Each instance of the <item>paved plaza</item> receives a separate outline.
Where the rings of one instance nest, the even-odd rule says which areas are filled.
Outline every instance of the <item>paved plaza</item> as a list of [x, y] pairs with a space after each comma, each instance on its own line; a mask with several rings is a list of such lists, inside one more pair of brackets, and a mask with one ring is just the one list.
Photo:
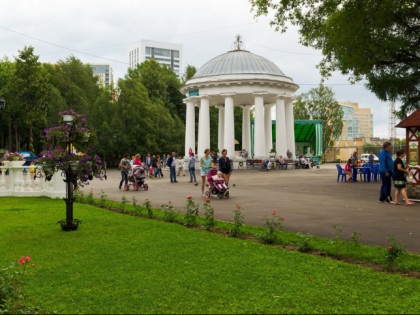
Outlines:
[[[380, 183], [336, 183], [337, 173], [334, 165], [322, 165], [320, 169], [306, 170], [274, 170], [267, 172], [256, 170], [235, 170], [231, 178], [230, 200], [211, 198], [216, 218], [222, 220], [231, 220], [236, 205], [240, 205], [247, 224], [263, 225], [263, 216], [271, 214], [274, 209], [286, 218], [284, 224], [285, 230], [294, 232], [309, 233], [322, 237], [332, 237], [332, 224], [343, 227], [343, 236], [348, 240], [353, 232], [362, 233], [361, 242], [371, 245], [386, 246], [388, 234], [395, 234], [395, 239], [403, 241], [409, 251], [420, 253], [420, 203], [413, 206], [397, 206], [385, 204], [378, 202]], [[119, 190], [120, 172], [116, 170], [108, 171], [108, 180], [104, 181], [95, 180], [88, 186], [84, 188], [86, 194], [92, 187], [97, 198], [102, 190], [113, 200], [120, 201], [124, 194], [130, 201], [133, 196], [142, 203], [148, 197], [155, 208], [171, 200], [176, 210], [184, 211], [186, 196], [191, 194], [196, 201], [203, 203], [200, 186], [189, 183], [189, 175], [177, 177], [179, 182], [171, 185], [167, 171], [163, 178], [155, 180], [147, 179], [149, 186], [149, 191], [127, 191]]]

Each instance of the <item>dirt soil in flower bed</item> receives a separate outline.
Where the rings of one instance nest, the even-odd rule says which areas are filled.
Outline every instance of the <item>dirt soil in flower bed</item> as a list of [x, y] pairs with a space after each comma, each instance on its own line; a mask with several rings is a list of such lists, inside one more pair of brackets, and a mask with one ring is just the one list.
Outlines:
[[[360, 241], [364, 244], [383, 247], [387, 246], [387, 234], [395, 234], [395, 239], [405, 244], [409, 252], [420, 253], [420, 203], [413, 206], [397, 206], [378, 203], [380, 183], [353, 183], [337, 182], [337, 171], [334, 165], [321, 165], [320, 169], [308, 170], [276, 170], [265, 172], [257, 170], [234, 170], [231, 179], [230, 200], [212, 198], [216, 219], [227, 221], [232, 219], [235, 205], [241, 205], [246, 224], [263, 225], [262, 217], [276, 210], [287, 219], [284, 223], [285, 231], [307, 233], [321, 237], [332, 238], [332, 224], [343, 227], [343, 237], [348, 240], [353, 232], [361, 233]], [[102, 189], [112, 200], [120, 201], [123, 195], [130, 201], [133, 196], [141, 203], [147, 198], [151, 200], [153, 207], [157, 208], [171, 200], [176, 210], [184, 211], [185, 197], [190, 194], [201, 204], [205, 201], [201, 196], [201, 187], [188, 182], [190, 176], [179, 176], [177, 184], [171, 184], [166, 169], [162, 179], [153, 180], [146, 179], [150, 191], [125, 191], [117, 189], [122, 174], [116, 170], [108, 171], [108, 180], [104, 181], [95, 180], [83, 189], [86, 195], [93, 187], [95, 198], [99, 198]], [[197, 171], [197, 180], [201, 179]]]

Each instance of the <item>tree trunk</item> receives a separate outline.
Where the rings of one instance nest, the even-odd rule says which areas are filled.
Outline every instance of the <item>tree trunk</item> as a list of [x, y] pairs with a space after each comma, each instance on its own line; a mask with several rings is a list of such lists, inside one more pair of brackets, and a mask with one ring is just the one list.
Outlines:
[[31, 163], [33, 163], [33, 153], [32, 155], [33, 149], [33, 131], [32, 124], [32, 120], [31, 118], [29, 124], [30, 128], [29, 143], [29, 150], [31, 153], [30, 152]]
[[15, 137], [15, 150], [16, 152], [19, 151], [19, 141], [17, 127], [16, 122], [14, 123]]
[[9, 119], [8, 126], [8, 131], [9, 135], [8, 144], [8, 151], [11, 152], [12, 150], [12, 125], [10, 120]]

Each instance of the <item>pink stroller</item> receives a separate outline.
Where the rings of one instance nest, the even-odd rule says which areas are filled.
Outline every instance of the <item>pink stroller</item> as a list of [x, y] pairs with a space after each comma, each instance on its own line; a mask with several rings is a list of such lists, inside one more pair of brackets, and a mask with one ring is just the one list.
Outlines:
[[134, 190], [137, 191], [142, 187], [147, 191], [148, 189], [148, 184], [145, 183], [146, 174], [145, 173], [145, 168], [142, 166], [135, 165], [132, 169], [130, 173], [128, 175], [128, 185], [124, 185], [124, 190], [128, 191], [129, 190], [129, 186], [132, 185]]
[[229, 200], [229, 187], [227, 187], [223, 180], [218, 180], [216, 183], [213, 179], [213, 176], [217, 175], [217, 169], [213, 169], [208, 172], [207, 177], [208, 182], [210, 186], [208, 191], [206, 193], [206, 197], [210, 198], [212, 195], [216, 195], [218, 199], [222, 199], [224, 197]]

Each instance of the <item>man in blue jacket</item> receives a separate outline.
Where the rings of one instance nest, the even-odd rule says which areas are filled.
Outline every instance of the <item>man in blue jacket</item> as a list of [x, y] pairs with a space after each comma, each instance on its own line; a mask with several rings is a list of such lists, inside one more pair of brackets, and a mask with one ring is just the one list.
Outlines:
[[389, 203], [392, 201], [391, 194], [391, 181], [393, 169], [393, 161], [390, 153], [391, 151], [391, 142], [384, 142], [383, 148], [379, 154], [379, 169], [382, 181], [382, 185], [381, 187], [379, 201]]

